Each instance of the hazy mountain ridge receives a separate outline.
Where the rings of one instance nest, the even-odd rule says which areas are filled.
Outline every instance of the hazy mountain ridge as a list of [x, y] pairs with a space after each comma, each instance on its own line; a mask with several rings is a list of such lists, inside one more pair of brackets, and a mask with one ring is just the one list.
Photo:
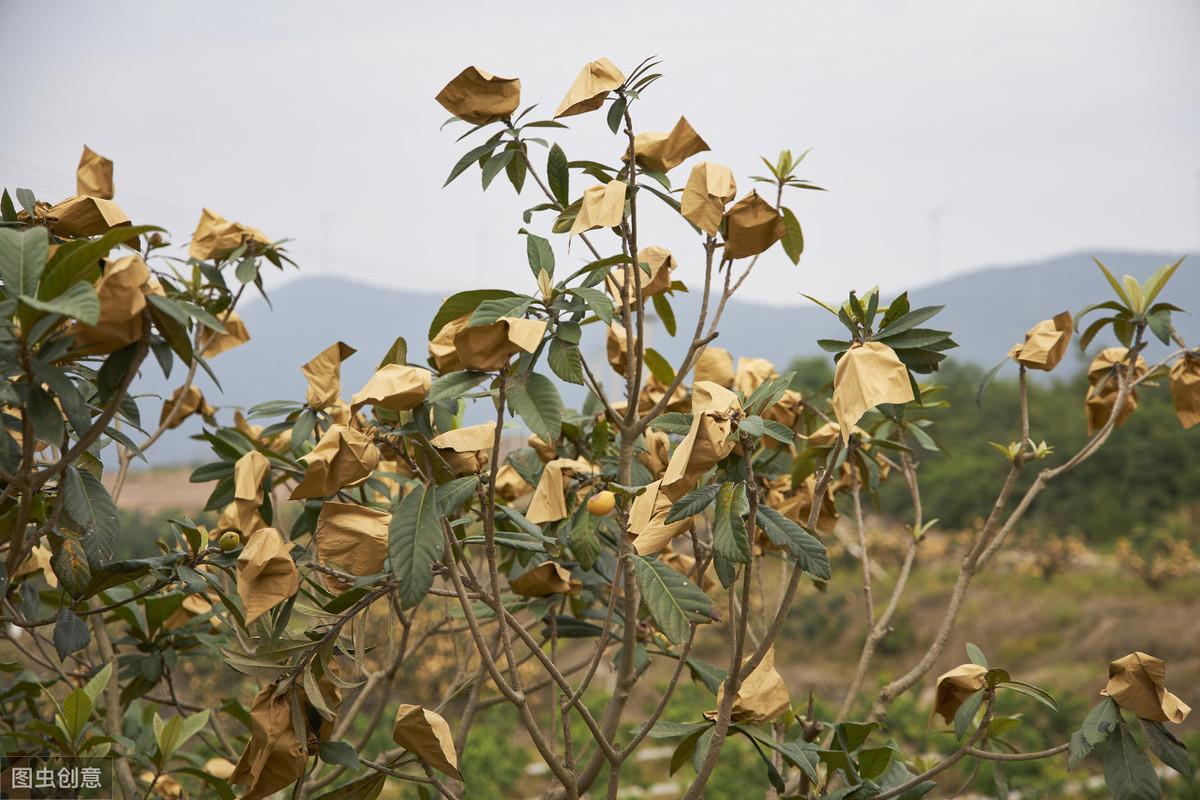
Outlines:
[[[342, 365], [343, 396], [348, 397], [363, 385], [395, 338], [402, 335], [410, 344], [410, 361], [424, 363], [427, 329], [444, 296], [363, 284], [342, 278], [317, 276], [299, 278], [271, 292], [273, 309], [259, 299], [246, 304], [242, 311], [252, 342], [218, 357], [212, 362], [223, 388], [217, 389], [206, 376], [199, 381], [210, 403], [219, 407], [248, 406], [271, 399], [303, 399], [305, 383], [298, 367], [338, 338], [360, 351]], [[1107, 299], [1111, 291], [1088, 254], [1077, 253], [1030, 264], [987, 267], [910, 291], [912, 306], [942, 304], [947, 308], [930, 324], [953, 332], [960, 347], [950, 353], [952, 359], [991, 367], [1036, 322], [1066, 309], [1074, 313], [1087, 304]], [[821, 355], [816, 339], [841, 337], [845, 329], [825, 311], [814, 306], [773, 307], [734, 300], [727, 305], [716, 344], [738, 355], [765, 357], [782, 369], [796, 356]], [[679, 324], [678, 336], [672, 339], [656, 324], [647, 336], [648, 342], [673, 361], [681, 356], [700, 304], [698, 293], [677, 295], [673, 304]], [[1102, 252], [1095, 254], [1117, 274], [1130, 273], [1142, 280], [1158, 267], [1179, 257], [1163, 253]], [[154, 449], [156, 464], [204, 457], [205, 448], [179, 434], [197, 430], [191, 420]], [[1200, 307], [1200, 267], [1185, 261], [1166, 292], [1182, 308]], [[596, 369], [610, 374], [603, 355], [603, 334], [600, 326], [588, 326], [583, 343], [585, 354]], [[158, 394], [168, 390], [170, 385], [153, 366], [147, 368], [139, 392]], [[1200, 340], [1200, 326], [1193, 315], [1179, 315], [1175, 323], [1188, 341]], [[141, 403], [148, 425], [157, 420], [160, 403], [148, 397]], [[1079, 355], [1063, 366], [1079, 370], [1085, 362]], [[566, 402], [578, 404], [580, 393], [564, 391]], [[803, 289], [803, 261], [797, 276], [797, 293]], [[1155, 340], [1149, 356], [1163, 349]]]

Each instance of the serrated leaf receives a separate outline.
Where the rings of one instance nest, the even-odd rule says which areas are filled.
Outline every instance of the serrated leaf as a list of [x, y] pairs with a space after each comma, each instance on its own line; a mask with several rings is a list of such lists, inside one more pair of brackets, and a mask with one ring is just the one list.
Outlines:
[[21, 294], [20, 301], [30, 307], [43, 312], [52, 313], [75, 319], [85, 324], [94, 325], [99, 321], [100, 309], [100, 302], [94, 287], [88, 283], [81, 281], [71, 285], [65, 292], [50, 300], [42, 300]]
[[1151, 720], [1139, 719], [1150, 749], [1161, 762], [1182, 775], [1191, 778], [1193, 774], [1193, 770], [1186, 745], [1181, 740], [1168, 730], [1162, 722]]
[[64, 661], [70, 655], [86, 647], [90, 642], [90, 634], [86, 623], [69, 609], [64, 607], [59, 613], [55, 623], [53, 634], [53, 642], [60, 661]]
[[690, 491], [672, 505], [665, 521], [669, 525], [700, 513], [712, 503], [721, 487], [719, 484], [710, 484]]
[[638, 583], [643, 599], [657, 626], [672, 643], [679, 644], [687, 638], [691, 623], [701, 624], [713, 621], [712, 603], [706, 594], [681, 574], [657, 559], [649, 559], [636, 554], [632, 556]]
[[713, 551], [732, 563], [749, 563], [751, 559], [751, 551], [750, 544], [739, 509], [739, 497], [744, 500], [744, 484], [725, 482], [719, 488], [714, 502]]
[[812, 532], [769, 506], [759, 505], [757, 517], [759, 525], [766, 535], [776, 546], [785, 548], [796, 561], [799, 568], [818, 580], [826, 581], [832, 578], [831, 568], [827, 549]]
[[551, 343], [548, 353], [548, 363], [556, 375], [568, 383], [582, 385], [584, 376], [581, 357], [578, 345], [568, 342], [556, 337]]
[[612, 300], [603, 291], [589, 287], [577, 287], [570, 290], [571, 292], [581, 298], [592, 312], [608, 326], [613, 322], [614, 306]]
[[400, 501], [389, 526], [389, 563], [399, 585], [398, 592], [403, 609], [412, 608], [424, 598], [433, 582], [433, 564], [440, 559], [443, 549], [443, 531], [439, 516], [436, 492], [422, 485], [415, 488]]
[[1103, 759], [1105, 781], [1114, 800], [1159, 800], [1161, 793], [1159, 779], [1149, 758], [1140, 748], [1126, 725], [1120, 724], [1109, 740], [1104, 750]]
[[562, 401], [557, 389], [550, 379], [538, 373], [530, 373], [524, 380], [512, 382], [508, 388], [508, 402], [510, 407], [525, 423], [532, 431], [548, 442], [555, 442], [561, 437], [562, 419]]
[[568, 162], [564, 152], [556, 142], [549, 150], [547, 165], [547, 177], [550, 190], [555, 199], [562, 208], [570, 204], [569, 197], [569, 173]]
[[0, 276], [10, 297], [23, 295], [34, 296], [49, 254], [49, 244], [46, 228], [35, 226], [22, 231], [14, 228], [0, 228]]
[[488, 376], [486, 372], [464, 371], [458, 371], [445, 374], [434, 379], [427, 398], [430, 403], [459, 398], [483, 382]]

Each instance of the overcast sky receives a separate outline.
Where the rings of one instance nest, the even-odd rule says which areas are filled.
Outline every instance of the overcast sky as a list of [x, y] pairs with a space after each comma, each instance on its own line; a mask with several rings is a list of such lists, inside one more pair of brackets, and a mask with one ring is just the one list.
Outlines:
[[[638, 128], [665, 131], [684, 113], [714, 150], [707, 157], [732, 166], [744, 194], [760, 154], [814, 148], [801, 173], [831, 191], [800, 193], [789, 202], [804, 225], [808, 247], [799, 269], [774, 250], [742, 291], [747, 298], [776, 303], [800, 302], [799, 291], [830, 296], [851, 287], [916, 285], [984, 265], [1024, 261], [1091, 247], [1195, 251], [1200, 232], [1200, 4], [1192, 0], [1044, 2], [707, 2], [481, 3], [113, 2], [16, 3], [0, 1], [0, 47], [7, 58], [0, 184], [28, 186], [52, 202], [73, 192], [73, 172], [83, 142], [116, 161], [117, 199], [137, 222], [161, 223], [185, 240], [204, 206], [295, 242], [292, 251], [304, 270], [416, 289], [450, 291], [471, 284], [533, 290], [518, 227], [521, 209], [541, 201], [531, 185], [519, 199], [501, 179], [481, 195], [477, 169], [442, 190], [447, 170], [464, 150], [433, 96], [467, 64], [523, 80], [523, 100], [548, 117], [584, 62], [605, 55], [628, 71], [648, 54], [663, 58], [666, 75], [634, 109]], [[570, 157], [614, 161], [621, 145], [595, 113], [571, 118], [560, 139]], [[681, 221], [658, 214], [644, 240], [672, 247], [689, 281], [698, 281], [699, 245]], [[687, 164], [672, 173], [678, 186], [686, 180]], [[940, 218], [935, 249], [930, 213]]]

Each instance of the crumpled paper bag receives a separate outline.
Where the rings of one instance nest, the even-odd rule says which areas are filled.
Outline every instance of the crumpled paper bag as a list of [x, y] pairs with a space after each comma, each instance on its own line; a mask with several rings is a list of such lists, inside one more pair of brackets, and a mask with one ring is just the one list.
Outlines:
[[1165, 661], [1139, 651], [1110, 662], [1109, 679], [1101, 694], [1111, 697], [1117, 704], [1143, 719], [1181, 724], [1190, 713], [1190, 707], [1165, 687]]
[[464, 120], [476, 125], [486, 124], [510, 116], [520, 103], [520, 79], [498, 77], [475, 66], [469, 66], [447, 84], [435, 98], [447, 111]]
[[488, 422], [479, 425], [464, 427], [442, 433], [430, 440], [430, 444], [434, 446], [456, 476], [479, 473], [489, 462], [494, 442], [496, 427], [496, 422]]
[[343, 342], [339, 341], [328, 347], [300, 368], [308, 383], [307, 394], [307, 403], [313, 410], [321, 410], [335, 403], [340, 398], [340, 364], [357, 351]]
[[398, 708], [393, 729], [393, 741], [415, 755], [426, 764], [458, 780], [462, 779], [458, 766], [458, 760], [452, 734], [446, 720], [435, 712], [417, 705], [403, 704]]
[[566, 474], [592, 473], [594, 466], [584, 459], [570, 458], [557, 458], [545, 464], [537, 486], [525, 515], [529, 521], [539, 525], [564, 519], [568, 516], [565, 496], [564, 479]]
[[76, 322], [73, 331], [75, 348], [79, 352], [90, 355], [99, 355], [114, 352], [140, 339], [144, 329], [143, 311], [147, 304], [145, 297], [152, 274], [140, 255], [133, 254], [106, 262], [103, 274], [95, 286], [100, 303], [100, 313], [97, 325], [91, 326]]
[[682, 115], [670, 132], [645, 132], [635, 135], [634, 148], [636, 160], [646, 169], [666, 173], [692, 156], [711, 149]]
[[114, 228], [131, 225], [131, 220], [115, 201], [87, 195], [75, 195], [52, 206], [45, 210], [45, 219], [51, 230], [57, 235], [81, 237], [100, 235]]
[[987, 668], [971, 663], [958, 666], [940, 675], [936, 683], [934, 714], [940, 715], [946, 724], [953, 724], [956, 712], [965, 700], [975, 692], [984, 687]]
[[1200, 356], [1185, 355], [1172, 366], [1169, 375], [1170, 388], [1176, 414], [1183, 428], [1188, 429], [1200, 423]]
[[710, 235], [716, 235], [724, 215], [725, 205], [731, 201], [736, 193], [736, 182], [729, 167], [709, 162], [702, 162], [693, 167], [681, 198], [681, 213], [684, 218]]
[[[606, 354], [608, 362], [614, 371], [624, 377], [628, 363], [627, 342], [626, 332], [624, 326], [615, 322], [608, 326], [606, 337]], [[636, 335], [634, 339], [636, 348]]]
[[853, 345], [839, 360], [835, 372], [832, 404], [843, 435], [843, 443], [848, 442], [849, 433], [866, 412], [878, 405], [888, 403], [901, 404], [913, 401], [914, 397], [907, 370], [892, 348], [880, 342], [866, 342]]
[[266, 235], [257, 229], [237, 222], [231, 222], [210, 209], [204, 207], [196, 228], [193, 233], [189, 249], [189, 256], [198, 260], [222, 259], [244, 244], [252, 242], [262, 246], [269, 246], [272, 242]]
[[418, 407], [427, 396], [432, 382], [431, 374], [428, 370], [399, 364], [388, 364], [377, 370], [364, 387], [351, 397], [351, 411], [356, 412], [362, 405], [372, 405], [394, 411], [406, 411]]
[[1051, 319], [1039, 322], [1025, 334], [1025, 343], [1014, 346], [1010, 356], [1028, 368], [1044, 371], [1051, 371], [1060, 363], [1068, 349], [1073, 330], [1073, 324], [1071, 314], [1064, 311]]
[[670, 460], [670, 438], [664, 431], [649, 429], [643, 434], [642, 441], [644, 449], [636, 453], [637, 460], [655, 477], [660, 477], [665, 470]]
[[577, 592], [581, 589], [581, 581], [571, 579], [570, 571], [553, 561], [544, 561], [516, 578], [510, 579], [510, 587], [515, 594], [526, 597], [545, 597], [557, 594], [565, 594]]
[[214, 331], [207, 331], [205, 336], [202, 340], [202, 354], [204, 358], [209, 359], [242, 345], [250, 340], [250, 335], [241, 317], [234, 310], [229, 310], [218, 317], [225, 329], [225, 333], [218, 333]]
[[[318, 559], [322, 563], [358, 577], [377, 574], [384, 570], [388, 553], [390, 513], [352, 503], [326, 501], [319, 514], [316, 529], [316, 546]], [[331, 577], [325, 582], [328, 588], [342, 590], [347, 587], [340, 581]]]
[[458, 360], [463, 368], [484, 371], [493, 371], [505, 368], [513, 356], [521, 352], [534, 352], [540, 344], [547, 326], [546, 321], [542, 320], [504, 317], [488, 325], [463, 327], [453, 338]]
[[[239, 800], [262, 800], [293, 784], [303, 776], [309, 756], [331, 732], [332, 724], [325, 720], [314, 730], [312, 718], [322, 719], [308, 703], [305, 691], [298, 683], [277, 695], [275, 684], [264, 687], [256, 697], [251, 709], [251, 737], [229, 779], [231, 783], [250, 787]], [[326, 676], [318, 679], [318, 687], [324, 696], [326, 705], [336, 706], [340, 693]], [[298, 705], [305, 717], [301, 720], [292, 720], [292, 694], [298, 695]], [[297, 739], [296, 730], [303, 732], [304, 740]]]
[[76, 195], [84, 195], [109, 200], [114, 197], [113, 171], [113, 162], [90, 149], [85, 144], [76, 172]]
[[[1129, 351], [1121, 346], [1103, 349], [1091, 363], [1088, 370], [1089, 389], [1085, 397], [1085, 410], [1089, 435], [1096, 434], [1108, 421], [1116, 402], [1119, 387], [1114, 368], [1125, 362]], [[1114, 429], [1123, 425], [1138, 407], [1137, 390], [1130, 389], [1114, 425]], [[1128, 380], [1138, 380], [1147, 372], [1147, 364], [1139, 354], [1131, 374], [1126, 376]]]
[[464, 369], [454, 344], [456, 336], [466, 328], [471, 315], [467, 314], [457, 318], [445, 324], [428, 344], [428, 350], [431, 361], [439, 372], [444, 374]]
[[690, 517], [670, 523], [665, 522], [673, 503], [672, 499], [662, 490], [662, 480], [648, 484], [644, 492], [635, 497], [630, 507], [628, 523], [630, 533], [634, 534], [633, 547], [639, 555], [648, 555], [661, 551], [677, 536], [691, 530], [694, 525], [695, 517]]
[[779, 374], [772, 363], [766, 359], [739, 357], [734, 379], [734, 388], [747, 398], [762, 384], [779, 377]]
[[566, 94], [555, 113], [555, 118], [575, 115], [595, 110], [602, 106], [609, 92], [621, 86], [625, 79], [622, 71], [606, 58], [601, 58], [585, 65]]
[[758, 255], [766, 250], [783, 237], [784, 231], [784, 223], [782, 214], [758, 195], [754, 189], [731, 207], [726, 215], [727, 223], [724, 252], [727, 258], [740, 258]]
[[534, 491], [534, 487], [529, 484], [511, 464], [503, 463], [497, 471], [495, 489], [496, 496], [506, 503], [511, 503], [529, 494]]
[[321, 437], [313, 450], [299, 459], [306, 464], [306, 472], [303, 478], [293, 491], [290, 498], [294, 500], [324, 497], [330, 497], [343, 488], [356, 486], [366, 481], [379, 462], [381, 457], [377, 448], [368, 438], [358, 431], [345, 425], [335, 424], [329, 427]]
[[237, 559], [237, 591], [245, 609], [245, 620], [248, 625], [296, 593], [299, 587], [299, 573], [290, 551], [290, 545], [275, 528], [262, 528], [251, 535]]
[[[767, 651], [761, 661], [743, 682], [735, 696], [731, 712], [731, 720], [735, 723], [758, 725], [777, 720], [790, 709], [790, 695], [782, 677], [775, 668], [774, 649], [772, 645]], [[719, 712], [715, 709], [705, 712], [705, 717], [711, 720], [716, 719]], [[717, 692], [717, 705], [721, 704], [724, 691], [724, 683]]]
[[579, 210], [570, 230], [570, 237], [598, 228], [612, 228], [620, 225], [624, 216], [626, 185], [622, 180], [613, 180], [605, 184], [598, 184], [585, 190]]
[[695, 363], [694, 372], [694, 382], [706, 381], [718, 384], [726, 388], [733, 388], [735, 381], [734, 364], [733, 357], [727, 349], [708, 346], [702, 350]]
[[[167, 429], [174, 429], [178, 427], [191, 416], [198, 413], [206, 419], [211, 419], [215, 413], [215, 409], [208, 404], [199, 388], [194, 385], [189, 385], [185, 391], [183, 386], [176, 389], [170, 398], [164, 401], [159, 420], [160, 427], [166, 425]], [[173, 412], [175, 416], [171, 419]]]
[[693, 385], [692, 404], [693, 421], [689, 432], [676, 448], [662, 479], [663, 490], [668, 497], [677, 500], [693, 488], [701, 476], [733, 450], [736, 443], [728, 438], [732, 430], [734, 415], [741, 412], [741, 403], [732, 391], [713, 383], [698, 382]]
[[[623, 296], [627, 296], [627, 301], [630, 308], [637, 308], [638, 299], [634, 297], [635, 289], [640, 287], [642, 299], [670, 291], [672, 279], [672, 273], [678, 265], [669, 249], [657, 246], [649, 246], [638, 250], [639, 277], [634, 279], [626, 292], [625, 282], [626, 270], [623, 266], [612, 268], [606, 276], [606, 288], [613, 298], [618, 312], [621, 307]], [[650, 268], [649, 276], [639, 265], [645, 264]]]

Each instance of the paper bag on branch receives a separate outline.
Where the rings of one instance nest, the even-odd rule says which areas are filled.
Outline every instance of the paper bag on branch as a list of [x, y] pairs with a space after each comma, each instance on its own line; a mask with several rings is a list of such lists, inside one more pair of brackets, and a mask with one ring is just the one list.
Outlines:
[[838, 362], [835, 372], [832, 404], [843, 435], [843, 443], [848, 442], [849, 433], [868, 410], [885, 403], [901, 404], [913, 401], [914, 397], [907, 370], [891, 348], [881, 342], [865, 342], [851, 347]]
[[477, 126], [510, 116], [520, 103], [520, 80], [515, 78], [501, 78], [474, 66], [469, 66], [447, 84], [435, 98], [448, 112]]
[[736, 182], [729, 167], [709, 162], [703, 162], [693, 167], [681, 198], [681, 213], [684, 218], [710, 235], [716, 235], [723, 217], [725, 206], [732, 200], [736, 193]]
[[1109, 696], [1119, 705], [1143, 719], [1181, 724], [1190, 713], [1190, 707], [1165, 687], [1165, 661], [1143, 652], [1135, 652], [1111, 662], [1109, 670], [1109, 679], [1101, 694]]
[[275, 528], [264, 528], [257, 531], [251, 536], [239, 555], [237, 562], [237, 591], [245, 609], [245, 622], [249, 624], [296, 593], [299, 587], [299, 574], [290, 552], [290, 545]]
[[603, 57], [585, 65], [566, 94], [555, 113], [555, 118], [575, 115], [595, 110], [601, 107], [609, 92], [621, 86], [625, 79], [623, 73], [608, 59]]

